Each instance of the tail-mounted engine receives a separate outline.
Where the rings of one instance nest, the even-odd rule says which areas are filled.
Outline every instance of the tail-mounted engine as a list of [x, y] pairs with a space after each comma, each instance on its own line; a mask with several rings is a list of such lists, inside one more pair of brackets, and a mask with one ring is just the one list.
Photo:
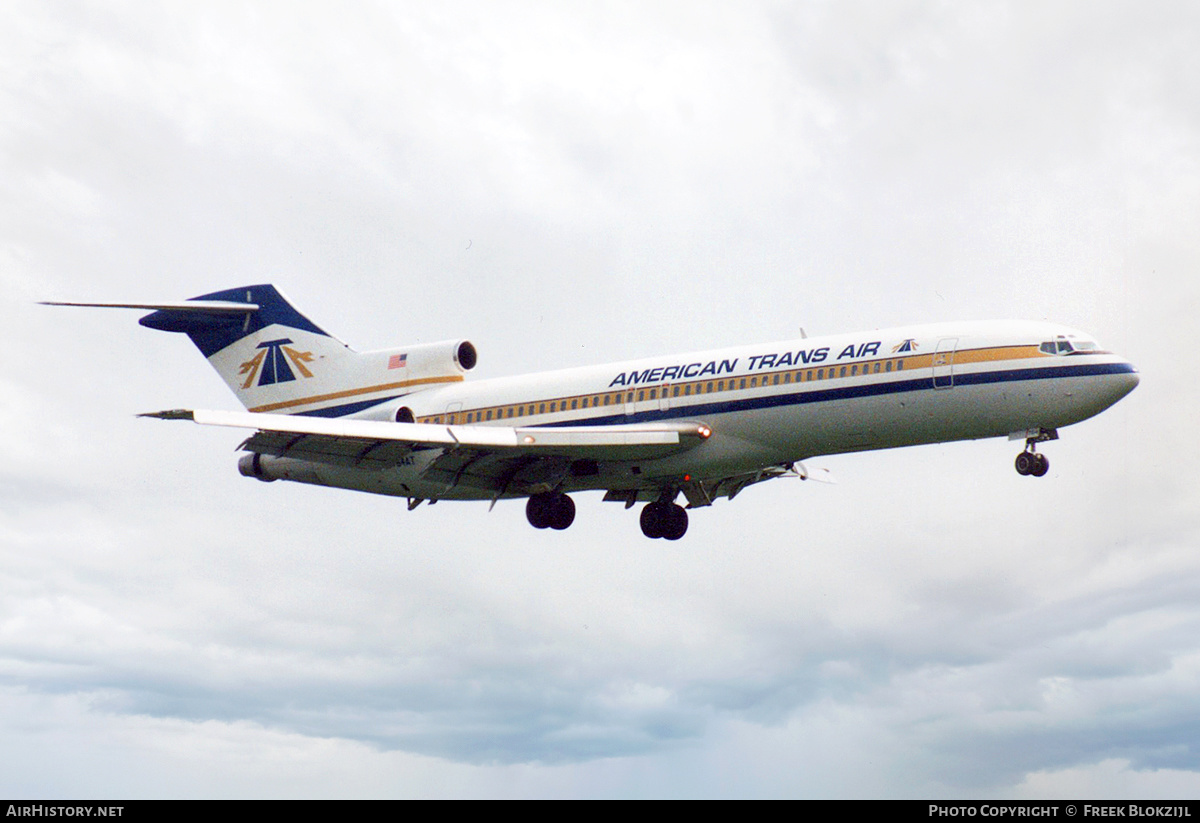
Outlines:
[[[464, 340], [451, 340], [368, 353], [368, 357], [379, 359], [374, 367], [386, 375], [387, 384], [396, 384], [400, 394], [407, 394], [460, 380], [465, 373], [474, 368], [477, 362], [477, 351], [471, 342]], [[361, 418], [413, 423], [413, 414], [405, 398], [401, 398], [381, 404], [361, 414]], [[379, 371], [371, 379], [378, 379]]]
[[387, 357], [389, 370], [406, 380], [459, 376], [475, 367], [477, 360], [477, 353], [473, 344], [465, 340], [444, 341], [398, 348], [379, 353]]

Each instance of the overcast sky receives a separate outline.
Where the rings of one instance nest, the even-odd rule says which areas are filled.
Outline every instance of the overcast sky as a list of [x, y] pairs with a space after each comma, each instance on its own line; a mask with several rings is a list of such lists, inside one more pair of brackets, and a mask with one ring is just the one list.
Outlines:
[[[0, 795], [33, 797], [496, 796], [1194, 797], [1200, 794], [1200, 492], [1194, 345], [1200, 299], [1200, 11], [1194, 2], [328, 3], [5, 2], [0, 5], [0, 776]], [[941, 320], [1044, 318], [1084, 329], [1142, 369], [1142, 386], [1108, 412], [1060, 432], [1045, 479], [1015, 475], [1016, 444], [995, 440], [816, 459], [837, 485], [774, 481], [694, 514], [678, 544], [643, 539], [632, 512], [581, 493], [575, 525], [565, 533], [531, 530], [519, 503], [438, 505], [407, 512], [402, 500], [239, 477], [236, 432], [138, 418], [135, 413], [173, 407], [234, 408], [237, 402], [184, 337], [139, 328], [136, 313], [42, 308], [37, 299], [171, 299], [272, 281], [319, 325], [361, 349], [466, 337], [480, 349], [479, 377], [730, 345]]]

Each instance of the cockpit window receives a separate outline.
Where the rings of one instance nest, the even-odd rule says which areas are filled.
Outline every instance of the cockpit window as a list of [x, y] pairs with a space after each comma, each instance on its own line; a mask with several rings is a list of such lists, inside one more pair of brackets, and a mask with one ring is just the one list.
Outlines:
[[1042, 353], [1063, 355], [1075, 353], [1090, 352], [1102, 353], [1097, 343], [1093, 341], [1070, 339], [1064, 336], [1058, 336], [1055, 340], [1047, 341], [1040, 344], [1039, 349]]

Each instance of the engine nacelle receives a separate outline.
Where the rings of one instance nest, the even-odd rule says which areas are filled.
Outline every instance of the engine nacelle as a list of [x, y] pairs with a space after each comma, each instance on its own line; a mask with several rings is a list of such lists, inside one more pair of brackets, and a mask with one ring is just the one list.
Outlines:
[[276, 480], [287, 480], [322, 485], [326, 485], [328, 481], [320, 475], [320, 465], [307, 461], [254, 453], [242, 455], [238, 462], [238, 470], [241, 475], [254, 478], [264, 482], [272, 482]]
[[393, 357], [403, 358], [404, 366], [410, 378], [439, 377], [462, 374], [474, 368], [477, 362], [477, 353], [473, 344], [465, 340], [456, 340], [417, 345], [395, 349]]
[[244, 476], [258, 479], [264, 482], [272, 482], [278, 478], [268, 473], [262, 463], [263, 456], [258, 453], [245, 454], [239, 459], [238, 464], [239, 473]]
[[[477, 352], [473, 344], [466, 340], [452, 340], [397, 348], [370, 354], [386, 361], [388, 376], [408, 385], [402, 390], [406, 393], [417, 392], [446, 382], [446, 378], [456, 378], [475, 367], [477, 360]], [[356, 416], [361, 419], [384, 420], [391, 422], [414, 422], [414, 416], [408, 400], [401, 396], [395, 400], [380, 404]]]

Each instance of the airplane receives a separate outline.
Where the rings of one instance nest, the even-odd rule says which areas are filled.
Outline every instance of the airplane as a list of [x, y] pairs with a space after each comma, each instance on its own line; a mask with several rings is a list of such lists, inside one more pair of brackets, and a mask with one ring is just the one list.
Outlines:
[[46, 303], [149, 310], [140, 325], [189, 336], [247, 411], [174, 409], [141, 416], [252, 430], [237, 466], [242, 475], [264, 481], [286, 480], [408, 498], [409, 511], [426, 501], [526, 499], [526, 519], [537, 529], [566, 530], [576, 517], [572, 493], [595, 490], [628, 509], [641, 501], [640, 526], [645, 537], [678, 540], [688, 531], [688, 511], [735, 497], [748, 486], [778, 477], [809, 477], [803, 461], [817, 456], [1000, 436], [1026, 441], [1014, 464], [1019, 475], [1044, 477], [1050, 464], [1037, 445], [1058, 438], [1058, 429], [1093, 417], [1137, 387], [1138, 369], [1082, 332], [1045, 322], [1011, 321], [945, 323], [800, 339], [503, 378], [465, 381], [479, 358], [471, 341], [455, 340], [358, 353], [304, 316], [271, 284], [231, 288], [174, 303]]

